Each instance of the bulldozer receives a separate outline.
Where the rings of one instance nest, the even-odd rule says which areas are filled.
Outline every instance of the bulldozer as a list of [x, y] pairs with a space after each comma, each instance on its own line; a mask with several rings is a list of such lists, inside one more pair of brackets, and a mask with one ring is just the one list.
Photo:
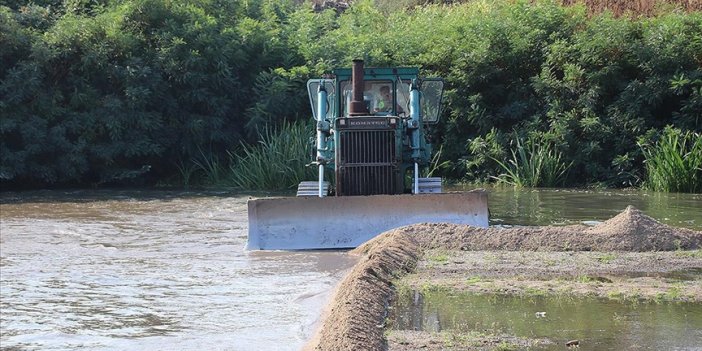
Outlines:
[[443, 81], [438, 78], [422, 78], [418, 68], [406, 67], [366, 68], [362, 60], [354, 60], [351, 68], [335, 69], [332, 74], [320, 79], [312, 79], [306, 82], [316, 129], [311, 166], [317, 166], [318, 180], [300, 182], [296, 197], [252, 198], [247, 203], [249, 224], [247, 250], [262, 250], [346, 249], [355, 247], [383, 232], [400, 226], [424, 222], [437, 223], [444, 222], [486, 227], [488, 223], [487, 193], [483, 191], [457, 192], [442, 192], [442, 178], [421, 176], [421, 171], [430, 167], [433, 146], [426, 130], [439, 121], [443, 91]]

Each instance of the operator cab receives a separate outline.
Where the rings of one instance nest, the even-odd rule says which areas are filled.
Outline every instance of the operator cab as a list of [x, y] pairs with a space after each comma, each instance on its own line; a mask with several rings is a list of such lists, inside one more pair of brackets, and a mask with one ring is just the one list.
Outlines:
[[[409, 81], [397, 84], [391, 80], [364, 80], [364, 90], [363, 94], [365, 107], [369, 112], [369, 116], [404, 116], [408, 108], [408, 103]], [[345, 98], [342, 100], [343, 108], [343, 116], [350, 116], [349, 106], [351, 105], [352, 93], [352, 86], [351, 81], [347, 80], [341, 82], [342, 96]], [[403, 94], [399, 92], [407, 91]]]
[[[365, 76], [363, 87], [363, 102], [369, 116], [390, 116], [409, 117], [410, 107], [410, 87], [412, 79], [417, 78], [418, 70], [403, 68], [384, 71], [376, 68], [374, 72]], [[317, 121], [324, 120], [331, 122], [338, 117], [349, 117], [352, 97], [352, 82], [349, 69], [340, 69], [335, 72], [336, 79], [310, 79], [307, 85], [313, 117]], [[438, 122], [443, 92], [443, 82], [439, 79], [425, 79], [420, 80], [421, 102], [421, 120], [423, 124], [434, 124]], [[318, 90], [320, 86], [324, 87], [328, 97], [327, 108], [325, 116], [318, 116]]]

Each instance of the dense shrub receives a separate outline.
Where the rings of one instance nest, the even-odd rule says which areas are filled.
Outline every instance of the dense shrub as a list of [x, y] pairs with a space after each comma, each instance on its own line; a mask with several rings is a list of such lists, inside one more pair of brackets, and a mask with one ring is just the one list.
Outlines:
[[128, 179], [157, 180], [176, 175], [213, 173], [187, 171], [209, 168], [203, 160], [222, 160], [241, 143], [255, 142], [268, 126], [309, 116], [304, 82], [335, 67], [348, 66], [352, 58], [364, 58], [370, 66], [401, 65], [421, 67], [425, 75], [442, 76], [447, 84], [443, 121], [432, 131], [442, 150], [439, 174], [461, 181], [485, 181], [502, 172], [496, 160], [504, 160], [518, 140], [540, 140], [572, 167], [563, 184], [573, 186], [601, 183], [611, 186], [640, 185], [644, 175], [644, 154], [637, 141], [651, 137], [668, 125], [681, 130], [700, 133], [702, 126], [702, 13], [659, 10], [657, 17], [615, 17], [607, 12], [595, 16], [582, 6], [564, 7], [552, 0], [474, 0], [463, 3], [416, 6], [408, 0], [395, 7], [384, 1], [357, 0], [347, 11], [328, 10], [314, 13], [310, 4], [296, 5], [294, 1], [256, 0], [246, 2], [213, 0], [181, 2], [160, 0], [51, 1], [0, 8], [0, 177], [6, 185], [43, 186], [47, 184], [124, 182]]
[[[13, 184], [94, 183], [122, 182], [141, 171], [151, 170], [145, 175], [157, 179], [175, 172], [176, 166], [200, 157], [201, 150], [211, 150], [222, 155], [246, 135], [254, 142], [259, 125], [300, 114], [294, 107], [286, 113], [268, 114], [259, 111], [267, 108], [256, 87], [269, 81], [273, 69], [295, 64], [296, 53], [290, 51], [281, 36], [282, 17], [293, 9], [291, 3], [270, 0], [244, 4], [234, 1], [207, 1], [176, 2], [159, 0], [106, 1], [100, 7], [90, 0], [88, 8], [76, 9], [82, 2], [66, 2], [52, 14], [54, 7], [41, 8], [33, 5], [14, 11], [0, 6], [1, 43], [0, 126], [0, 178]], [[290, 94], [285, 90], [277, 94]]]
[[229, 179], [234, 186], [245, 189], [268, 190], [282, 190], [294, 188], [302, 181], [316, 179], [316, 167], [308, 165], [313, 149], [312, 140], [313, 136], [311, 123], [298, 123], [291, 124], [284, 123], [279, 129], [274, 130], [268, 129], [261, 134], [258, 143], [254, 145], [242, 144], [239, 150], [231, 156], [231, 162]]
[[646, 188], [657, 191], [674, 192], [702, 192], [702, 135], [698, 133], [688, 132], [666, 127], [663, 131], [659, 140], [654, 144], [641, 144], [646, 160]]
[[498, 159], [494, 159], [500, 166], [504, 173], [494, 177], [498, 182], [508, 184], [517, 187], [556, 187], [561, 183], [571, 164], [564, 161], [560, 152], [554, 150], [553, 146], [538, 139], [532, 138], [525, 141], [517, 139], [511, 153], [511, 157], [508, 161], [504, 162]]
[[360, 54], [375, 65], [419, 65], [428, 73], [444, 77], [448, 84], [446, 112], [437, 134], [443, 143], [444, 159], [452, 164], [444, 169], [444, 175], [469, 181], [489, 179], [499, 169], [492, 159], [481, 154], [480, 142], [492, 131], [493, 150], [505, 150], [519, 138], [541, 138], [552, 145], [573, 163], [567, 185], [580, 185], [601, 182], [611, 186], [629, 186], [638, 184], [643, 174], [641, 151], [635, 140], [652, 129], [659, 130], [668, 124], [687, 130], [699, 131], [702, 127], [700, 96], [702, 49], [702, 17], [700, 13], [670, 13], [651, 18], [616, 18], [607, 13], [589, 18], [585, 7], [563, 7], [548, 1], [474, 1], [454, 6], [438, 5], [418, 7], [385, 15], [369, 2], [359, 1], [355, 7], [335, 20], [327, 14], [316, 15], [306, 14], [304, 24], [316, 17], [324, 29], [316, 36], [302, 36], [306, 60], [327, 66], [341, 64]]

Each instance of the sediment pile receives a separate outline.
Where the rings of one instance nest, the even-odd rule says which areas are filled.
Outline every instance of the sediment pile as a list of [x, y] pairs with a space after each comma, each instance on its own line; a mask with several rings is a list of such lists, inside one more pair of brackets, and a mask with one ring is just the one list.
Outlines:
[[384, 329], [383, 325], [388, 304], [393, 294], [391, 280], [414, 269], [420, 254], [421, 250], [415, 238], [396, 232], [389, 232], [375, 238], [351, 253], [364, 255], [340, 284], [331, 303], [331, 309], [327, 317], [323, 322], [317, 336], [313, 339], [314, 345], [310, 345], [307, 349], [322, 350], [380, 350], [385, 349]]
[[636, 252], [649, 251], [667, 251], [680, 249], [689, 250], [702, 248], [702, 232], [668, 226], [661, 223], [632, 206], [628, 206], [622, 213], [600, 224], [585, 230], [584, 235], [594, 241], [592, 250], [601, 251], [632, 251]]
[[630, 205], [620, 214], [593, 227], [581, 225], [554, 227], [477, 228], [463, 225], [445, 224], [420, 224], [402, 227], [384, 233], [351, 252], [364, 256], [341, 283], [330, 305], [330, 309], [317, 334], [307, 349], [324, 350], [385, 350], [384, 325], [388, 304], [393, 295], [392, 280], [414, 270], [420, 257], [426, 249], [470, 250], [553, 251], [661, 251], [681, 249], [686, 250], [702, 248], [702, 232], [672, 227], [660, 223]]
[[421, 224], [400, 228], [406, 232], [417, 237], [422, 247], [467, 250], [549, 251], [666, 251], [678, 249], [690, 250], [702, 247], [702, 232], [673, 227], [662, 224], [630, 205], [618, 215], [593, 227], [581, 225], [501, 228], [481, 228], [450, 224]]

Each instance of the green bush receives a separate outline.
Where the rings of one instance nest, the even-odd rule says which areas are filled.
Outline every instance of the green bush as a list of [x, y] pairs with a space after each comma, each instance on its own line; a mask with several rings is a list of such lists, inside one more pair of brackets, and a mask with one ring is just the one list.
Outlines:
[[652, 145], [640, 144], [646, 159], [646, 175], [645, 187], [655, 191], [674, 192], [686, 192], [695, 193], [702, 192], [702, 133], [686, 132], [666, 126], [658, 143]]
[[[303, 103], [291, 104], [287, 114], [260, 112], [273, 107], [261, 104], [262, 98], [253, 92], [262, 75], [286, 65], [297, 66], [300, 62], [281, 37], [283, 18], [293, 10], [292, 1], [216, 2], [201, 0], [184, 3], [161, 0], [131, 0], [125, 1], [84, 2], [70, 2], [72, 8], [47, 6], [40, 12], [35, 5], [17, 10], [0, 7], [0, 26], [2, 30], [0, 76], [0, 113], [2, 117], [0, 128], [0, 177], [7, 183], [17, 186], [39, 186], [49, 184], [84, 184], [123, 183], [136, 180], [123, 174], [144, 170], [138, 180], [153, 182], [177, 173], [178, 167], [202, 158], [201, 150], [215, 150], [214, 159], [226, 157], [225, 151], [243, 140], [255, 141], [258, 129], [285, 117], [296, 118]], [[279, 94], [291, 96], [287, 89], [270, 91], [266, 98]], [[288, 75], [278, 79], [287, 84]]]
[[575, 187], [599, 182], [611, 186], [638, 186], [644, 176], [644, 153], [636, 141], [670, 126], [685, 132], [702, 133], [702, 12], [667, 12], [651, 18], [616, 18], [608, 13], [589, 15], [583, 6], [564, 7], [551, 0], [476, 0], [452, 5], [407, 1], [395, 4], [385, 1], [358, 0], [343, 14], [331, 9], [316, 14], [310, 5], [291, 0], [211, 1], [126, 0], [74, 1], [42, 0], [23, 6], [0, 7], [0, 183], [12, 187], [40, 187], [49, 185], [145, 182], [149, 184], [181, 174], [190, 184], [215, 180], [203, 160], [227, 160], [227, 151], [242, 143], [254, 143], [270, 126], [310, 117], [304, 82], [337, 67], [349, 67], [352, 58], [364, 58], [369, 66], [419, 66], [425, 75], [443, 77], [446, 84], [444, 115], [432, 135], [442, 151], [437, 171], [444, 177], [466, 181], [484, 181], [503, 172], [494, 159], [502, 160], [510, 146], [510, 132], [523, 140], [536, 138], [560, 151], [572, 168], [561, 184]]
[[313, 129], [310, 123], [295, 123], [293, 124], [284, 124], [277, 130], [267, 129], [261, 134], [259, 142], [251, 145], [242, 143], [240, 149], [231, 154], [231, 162], [229, 180], [234, 186], [244, 189], [269, 190], [281, 190], [294, 188], [302, 181], [316, 179], [317, 168], [306, 165], [310, 163], [312, 148]]
[[562, 154], [558, 151], [550, 144], [541, 142], [538, 139], [532, 138], [525, 142], [517, 138], [514, 147], [511, 151], [512, 158], [505, 162], [494, 159], [501, 167], [504, 173], [494, 177], [498, 182], [508, 184], [517, 187], [555, 187], [561, 184], [566, 173], [572, 164], [564, 162]]

